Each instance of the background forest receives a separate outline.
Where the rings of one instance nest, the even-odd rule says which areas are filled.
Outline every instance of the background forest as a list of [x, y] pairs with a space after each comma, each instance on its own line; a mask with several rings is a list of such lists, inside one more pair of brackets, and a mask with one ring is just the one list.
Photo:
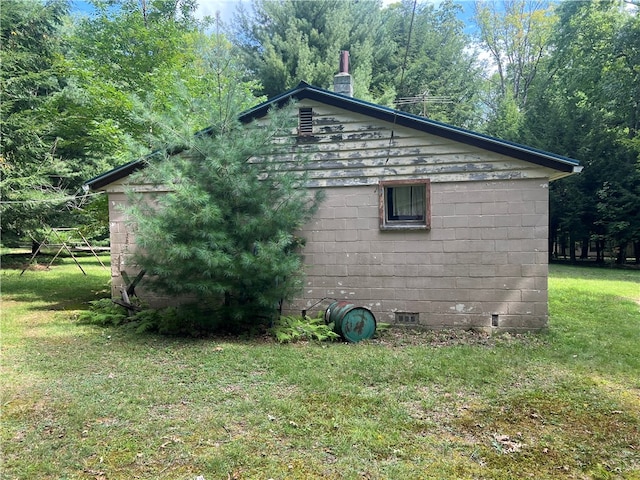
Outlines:
[[94, 0], [90, 14], [73, 13], [69, 1], [3, 0], [0, 11], [1, 73], [1, 207], [3, 244], [31, 242], [29, 234], [37, 238], [43, 226], [82, 226], [86, 234], [98, 239], [106, 235], [106, 198], [83, 192], [81, 186], [89, 178], [143, 155], [167, 141], [162, 128], [168, 118], [186, 118], [193, 131], [206, 127], [212, 112], [221, 120], [304, 81], [328, 89], [337, 70], [339, 50], [349, 50], [355, 97], [391, 106], [437, 120], [578, 159], [584, 167], [583, 173], [551, 184], [550, 253], [574, 259], [578, 256], [596, 255], [601, 262], [610, 255], [621, 264], [629, 257], [640, 263], [640, 22], [637, 4], [627, 1], [566, 1], [555, 3], [526, 0], [507, 0], [473, 3], [473, 16], [462, 16], [461, 4], [447, 0], [437, 4], [407, 1], [390, 4], [358, 0], [264, 1], [241, 3], [230, 21], [196, 17], [196, 0]]

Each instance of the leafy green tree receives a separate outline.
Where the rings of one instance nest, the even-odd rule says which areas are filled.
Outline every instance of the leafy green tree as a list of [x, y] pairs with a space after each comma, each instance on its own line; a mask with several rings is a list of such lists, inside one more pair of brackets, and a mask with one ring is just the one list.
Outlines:
[[640, 173], [637, 167], [640, 154], [638, 135], [640, 104], [640, 73], [637, 67], [640, 57], [640, 23], [637, 15], [619, 8], [619, 4], [612, 2], [573, 2], [560, 6], [561, 26], [558, 39], [558, 63], [565, 66], [558, 74], [561, 92], [572, 110], [577, 114], [574, 121], [581, 121], [582, 134], [574, 139], [574, 147], [585, 153], [585, 181], [580, 194], [589, 200], [584, 207], [592, 221], [590, 232], [592, 236], [599, 234], [615, 254], [617, 263], [624, 263], [627, 246], [640, 241], [640, 225], [638, 214], [640, 207]]
[[537, 0], [504, 0], [499, 2], [476, 1], [474, 19], [477, 29], [477, 40], [484, 51], [489, 54], [489, 63], [487, 67], [490, 72], [485, 90], [484, 102], [487, 113], [486, 131], [491, 134], [514, 141], [521, 141], [523, 119], [530, 100], [530, 93], [537, 83], [545, 85], [553, 75], [546, 61], [551, 52], [554, 29], [558, 18], [549, 2]]
[[71, 144], [74, 140], [83, 144], [85, 152], [96, 153], [93, 157], [105, 159], [113, 167], [131, 155], [129, 139], [138, 141], [146, 136], [150, 126], [142, 121], [138, 112], [139, 100], [153, 99], [153, 108], [157, 111], [170, 108], [174, 81], [193, 75], [194, 64], [200, 60], [199, 50], [206, 37], [204, 33], [205, 24], [200, 23], [192, 16], [196, 5], [192, 2], [142, 1], [123, 0], [106, 2], [98, 1], [93, 3], [96, 10], [92, 15], [78, 19], [77, 24], [70, 34], [67, 70], [73, 83], [65, 92], [63, 100], [72, 114], [66, 126]]
[[118, 0], [106, 2], [99, 1], [93, 2], [96, 11], [92, 15], [79, 19], [72, 41], [75, 63], [91, 72], [97, 77], [111, 81], [128, 92], [142, 95], [148, 93], [156, 85], [155, 78], [169, 68], [179, 68], [193, 61], [194, 50], [189, 47], [190, 42], [189, 37], [201, 31], [206, 25], [197, 21], [193, 16], [196, 6], [194, 2], [183, 2]]
[[130, 160], [133, 150], [151, 146], [148, 134], [153, 132], [153, 123], [147, 112], [159, 115], [171, 112], [178, 108], [187, 108], [193, 121], [198, 113], [197, 128], [205, 128], [209, 119], [209, 113], [195, 112], [192, 105], [181, 104], [179, 98], [207, 99], [215, 95], [213, 82], [221, 83], [223, 78], [235, 82], [237, 87], [260, 88], [256, 81], [238, 82], [238, 78], [220, 76], [220, 69], [225, 63], [236, 62], [229, 43], [217, 28], [210, 32], [211, 23], [207, 20], [197, 20], [194, 16], [196, 3], [192, 1], [142, 1], [122, 0], [114, 2], [95, 2], [96, 14], [81, 20], [71, 36], [68, 69], [74, 81], [75, 89], [67, 92], [69, 103], [75, 108], [73, 117], [77, 122], [69, 126], [84, 143], [97, 151], [114, 166]]
[[552, 198], [562, 192], [562, 202], [552, 202], [551, 222], [561, 227], [570, 240], [572, 252], [574, 242], [582, 243], [582, 256], [586, 256], [589, 243], [596, 242], [598, 259], [602, 260], [604, 247], [616, 252], [617, 262], [623, 262], [627, 246], [640, 243], [640, 225], [637, 213], [640, 209], [640, 174], [638, 168], [640, 153], [638, 137], [638, 115], [640, 103], [640, 75], [638, 71], [640, 44], [640, 25], [637, 15], [620, 8], [617, 2], [565, 2], [558, 7], [560, 22], [556, 33], [554, 53], [550, 67], [555, 73], [548, 85], [538, 87], [530, 102], [523, 131], [528, 132], [527, 140], [533, 145], [551, 149], [582, 160], [585, 169], [579, 177], [564, 180], [552, 186]]
[[[202, 70], [212, 52], [221, 53], [212, 44], [214, 35], [204, 32], [207, 24], [194, 20], [195, 2], [142, 1], [95, 2], [96, 13], [66, 22], [67, 4], [59, 1], [44, 4], [30, 0], [10, 0], [3, 4], [2, 26], [3, 72], [2, 118], [3, 122], [2, 153], [3, 241], [28, 234], [41, 237], [37, 230], [44, 225], [57, 226], [74, 226], [88, 217], [81, 212], [88, 206], [75, 197], [84, 181], [126, 161], [149, 146], [147, 136], [152, 125], [140, 114], [142, 103], [150, 104], [155, 112], [171, 111], [176, 88], [185, 88], [195, 97], [208, 97], [211, 78]], [[206, 115], [200, 118], [201, 127], [206, 126]]]
[[[143, 99], [153, 103], [154, 111], [167, 111], [173, 108], [172, 99], [176, 85], [186, 86], [193, 96], [207, 97], [210, 77], [203, 74], [203, 66], [214, 49], [210, 36], [204, 33], [205, 25], [195, 21], [191, 15], [196, 6], [191, 2], [118, 2], [96, 3], [96, 14], [77, 20], [76, 26], [64, 21], [69, 7], [63, 2], [42, 3], [29, 0], [10, 0], [3, 4], [2, 27], [3, 60], [2, 65], [2, 215], [3, 241], [41, 235], [38, 231], [43, 225], [74, 226], [86, 220], [88, 215], [100, 217], [94, 210], [100, 204], [105, 209], [104, 201], [91, 206], [79, 203], [76, 196], [84, 180], [131, 159], [132, 152], [142, 152], [151, 125], [138, 113]], [[91, 226], [91, 232], [104, 231], [106, 224], [101, 229]], [[206, 121], [203, 115], [200, 122], [203, 127]]]
[[[218, 315], [234, 324], [241, 322], [254, 323], [276, 314], [280, 301], [290, 299], [301, 286], [300, 240], [294, 233], [309, 219], [318, 200], [304, 186], [305, 177], [301, 174], [303, 158], [291, 154], [291, 133], [295, 117], [290, 109], [270, 112], [266, 123], [243, 125], [225, 115], [223, 119], [216, 118], [212, 126], [194, 136], [177, 127], [169, 127], [170, 134], [183, 133], [174, 138], [174, 145], [182, 145], [184, 149], [181, 155], [165, 154], [163, 158], [151, 162], [136, 181], [164, 186], [170, 192], [156, 195], [151, 202], [136, 194], [132, 194], [134, 206], [130, 212], [136, 226], [138, 249], [137, 264], [152, 274], [150, 282], [153, 288], [170, 295], [187, 295], [198, 298], [199, 303], [215, 307], [223, 305]], [[290, 158], [284, 163], [273, 161], [274, 156], [285, 154]]]
[[502, 97], [498, 96], [493, 103], [493, 111], [482, 128], [487, 134], [514, 141], [519, 140], [521, 141], [524, 135], [523, 126], [525, 115], [521, 108], [518, 105], [511, 92], [507, 91], [505, 96]]
[[467, 47], [471, 42], [464, 30], [464, 24], [458, 17], [461, 7], [448, 0], [436, 6], [430, 3], [418, 3], [414, 11], [413, 1], [405, 0], [383, 9], [382, 14], [388, 43], [393, 46], [393, 52], [380, 67], [386, 76], [386, 84], [393, 86], [399, 98], [413, 98], [416, 102], [400, 104], [399, 108], [417, 114], [425, 115], [436, 120], [472, 128], [478, 116], [477, 107], [481, 76], [475, 53]]

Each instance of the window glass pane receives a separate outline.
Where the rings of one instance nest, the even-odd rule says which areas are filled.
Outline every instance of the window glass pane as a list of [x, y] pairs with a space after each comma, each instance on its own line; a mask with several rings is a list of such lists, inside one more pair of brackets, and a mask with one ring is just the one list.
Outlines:
[[414, 186], [400, 186], [387, 188], [387, 212], [388, 220], [392, 221], [405, 220], [412, 220], [419, 221], [424, 220], [426, 208], [425, 201], [425, 185], [416, 185]]

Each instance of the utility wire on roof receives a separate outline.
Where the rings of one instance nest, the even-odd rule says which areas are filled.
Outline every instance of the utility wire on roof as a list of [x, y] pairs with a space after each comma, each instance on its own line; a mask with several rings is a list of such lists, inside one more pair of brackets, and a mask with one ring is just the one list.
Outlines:
[[[403, 63], [401, 70], [401, 77], [398, 91], [401, 91], [404, 83], [404, 79], [408, 57], [409, 49], [410, 45], [414, 21], [417, 4], [417, 0], [414, 0], [413, 6], [407, 41]], [[388, 162], [390, 157], [390, 152], [394, 137], [394, 133], [397, 120], [397, 110], [394, 114], [394, 118], [393, 125], [389, 142], [387, 157], [385, 164], [385, 166]]]

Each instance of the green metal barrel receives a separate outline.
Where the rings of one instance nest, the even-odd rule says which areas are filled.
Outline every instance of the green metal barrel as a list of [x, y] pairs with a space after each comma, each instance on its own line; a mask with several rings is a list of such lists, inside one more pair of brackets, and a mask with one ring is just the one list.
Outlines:
[[360, 307], [345, 301], [336, 301], [330, 305], [325, 312], [325, 320], [327, 324], [334, 322], [334, 331], [347, 341], [355, 343], [372, 337], [376, 329], [376, 321], [372, 312], [368, 309], [364, 307]]

